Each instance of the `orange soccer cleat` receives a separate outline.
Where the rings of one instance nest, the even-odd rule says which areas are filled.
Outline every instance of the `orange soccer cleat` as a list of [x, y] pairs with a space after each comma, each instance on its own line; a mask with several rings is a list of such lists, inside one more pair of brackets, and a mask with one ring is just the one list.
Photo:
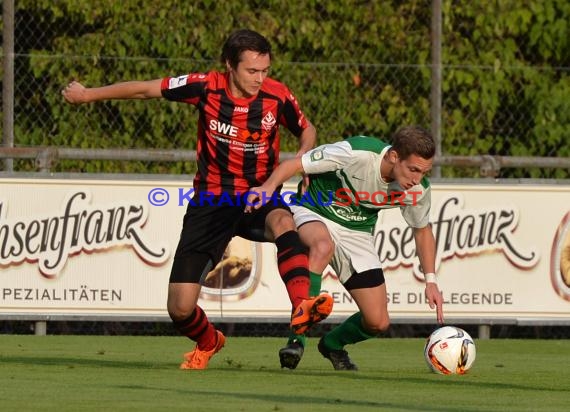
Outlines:
[[180, 365], [180, 369], [188, 370], [189, 369], [193, 369], [202, 370], [207, 368], [208, 363], [212, 356], [221, 350], [225, 343], [225, 337], [220, 331], [216, 330], [216, 334], [217, 338], [216, 345], [212, 350], [207, 351], [201, 350], [196, 346], [194, 350], [190, 352], [184, 353], [184, 362]]
[[329, 294], [321, 293], [320, 295], [303, 301], [293, 312], [290, 325], [293, 332], [298, 335], [303, 334], [314, 324], [323, 320], [332, 312], [333, 304], [333, 298]]

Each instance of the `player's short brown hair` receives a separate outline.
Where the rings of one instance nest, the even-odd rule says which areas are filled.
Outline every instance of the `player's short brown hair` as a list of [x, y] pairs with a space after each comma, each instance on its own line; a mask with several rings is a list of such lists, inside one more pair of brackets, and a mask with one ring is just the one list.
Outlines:
[[268, 40], [260, 34], [254, 31], [247, 29], [243, 29], [233, 32], [227, 39], [222, 49], [221, 60], [222, 64], [228, 62], [233, 69], [236, 69], [241, 59], [242, 53], [247, 50], [256, 52], [262, 54], [269, 54], [270, 58], [272, 57], [271, 50], [271, 46]]
[[398, 130], [392, 137], [392, 150], [395, 150], [402, 161], [412, 155], [416, 155], [424, 159], [430, 159], [434, 157], [436, 149], [435, 142], [430, 132], [423, 128], [418, 126], [413, 125], [411, 126], [406, 126]]

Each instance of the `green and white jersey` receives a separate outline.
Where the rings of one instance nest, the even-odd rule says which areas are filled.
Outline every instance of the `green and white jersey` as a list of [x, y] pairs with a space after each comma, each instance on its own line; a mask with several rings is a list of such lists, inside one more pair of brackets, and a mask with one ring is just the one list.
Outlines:
[[431, 188], [428, 179], [423, 178], [420, 184], [405, 191], [396, 181], [388, 183], [382, 179], [380, 164], [390, 145], [374, 137], [362, 136], [355, 136], [333, 144], [324, 144], [302, 155], [302, 163], [305, 173], [309, 175], [310, 183], [306, 193], [302, 195], [298, 192], [293, 204], [308, 208], [322, 216], [350, 229], [372, 233], [378, 217], [378, 212], [383, 209], [399, 207], [406, 222], [412, 227], [424, 227], [428, 225], [431, 202]]

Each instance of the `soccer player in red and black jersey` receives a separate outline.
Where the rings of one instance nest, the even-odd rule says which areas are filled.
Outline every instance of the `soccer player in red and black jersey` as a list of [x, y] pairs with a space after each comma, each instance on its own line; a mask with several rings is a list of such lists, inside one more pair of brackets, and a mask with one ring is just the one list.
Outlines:
[[268, 77], [271, 61], [271, 46], [265, 37], [251, 30], [239, 30], [230, 35], [223, 47], [221, 59], [226, 68], [225, 72], [190, 73], [179, 76], [146, 81], [128, 81], [101, 87], [87, 88], [74, 80], [61, 91], [66, 101], [73, 104], [78, 104], [111, 99], [138, 99], [163, 98], [196, 106], [199, 112], [198, 125], [197, 157], [198, 169], [193, 183], [194, 198], [188, 205], [170, 276], [167, 307], [174, 325], [181, 334], [196, 342], [196, 349], [185, 354], [181, 369], [205, 369], [211, 357], [224, 346], [225, 336], [212, 325], [198, 303], [202, 279], [216, 266], [233, 236], [238, 236], [255, 241], [273, 241], [276, 245], [279, 272], [286, 286], [293, 308], [291, 326], [294, 333], [302, 334], [313, 324], [325, 318], [332, 310], [333, 301], [331, 295], [323, 294], [313, 298], [308, 297], [310, 284], [307, 250], [300, 240], [290, 211], [285, 202], [271, 201], [250, 215], [244, 212], [246, 194], [250, 187], [260, 186], [272, 173], [279, 161], [279, 126], [283, 125], [299, 139], [299, 156], [311, 149], [316, 144], [316, 130], [303, 114], [295, 97], [285, 85]]

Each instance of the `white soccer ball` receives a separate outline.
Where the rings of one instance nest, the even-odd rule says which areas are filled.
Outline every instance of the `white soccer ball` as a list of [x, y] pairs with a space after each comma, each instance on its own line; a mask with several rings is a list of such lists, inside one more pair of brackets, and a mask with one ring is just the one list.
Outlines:
[[476, 358], [476, 348], [473, 340], [467, 332], [460, 328], [452, 326], [445, 326], [436, 330], [427, 338], [424, 350], [424, 357], [430, 369], [436, 373], [448, 375], [451, 374], [465, 374], [472, 366]]

